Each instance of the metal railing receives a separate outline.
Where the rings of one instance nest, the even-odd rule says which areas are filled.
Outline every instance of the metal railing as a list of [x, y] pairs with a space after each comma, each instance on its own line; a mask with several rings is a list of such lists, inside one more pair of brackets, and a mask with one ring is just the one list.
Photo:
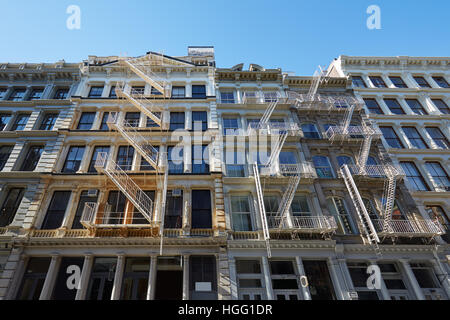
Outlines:
[[253, 135], [257, 134], [264, 135], [278, 135], [287, 133], [292, 136], [297, 135], [301, 135], [299, 127], [297, 123], [285, 122], [270, 122], [265, 123], [253, 122], [248, 124], [246, 135]]
[[368, 136], [372, 136], [374, 138], [380, 138], [382, 134], [379, 129], [373, 128], [366, 126], [350, 126], [346, 127], [342, 126], [331, 126], [326, 132], [327, 137], [332, 140], [339, 138], [344, 139], [363, 139]]
[[337, 224], [334, 217], [328, 216], [298, 216], [284, 217], [268, 216], [268, 224], [270, 229], [275, 229], [279, 228], [284, 229], [293, 229], [304, 230], [310, 232], [331, 232], [337, 229]]
[[373, 222], [377, 232], [383, 234], [401, 235], [412, 236], [434, 236], [444, 234], [445, 230], [438, 220], [425, 219], [419, 220], [399, 220], [393, 219], [389, 221], [379, 219], [377, 220], [373, 220]]
[[95, 225], [95, 220], [98, 208], [98, 204], [96, 203], [92, 203], [88, 202], [90, 203], [85, 203], [85, 204], [80, 221], [82, 225], [86, 227], [87, 228], [93, 227], [94, 223]]
[[378, 178], [395, 177], [400, 178], [406, 175], [405, 174], [401, 167], [391, 164], [386, 164], [382, 165], [368, 165], [364, 166], [352, 165], [348, 165], [351, 174], [355, 176], [366, 176], [374, 178]]
[[301, 109], [329, 110], [333, 109], [337, 111], [341, 110], [344, 111], [351, 106], [355, 106], [355, 109], [360, 110], [364, 105], [357, 99], [353, 97], [349, 96], [326, 95], [320, 94], [316, 94], [312, 96], [291, 91], [288, 91], [287, 94], [289, 103], [295, 106], [296, 108]]
[[301, 162], [303, 163], [293, 164], [280, 164], [279, 167], [280, 171], [279, 171], [281, 175], [289, 176], [294, 175], [299, 175], [303, 178], [307, 178], [312, 179], [317, 178], [317, 174], [313, 164], [312, 162]]
[[140, 61], [136, 61], [136, 59], [130, 59], [124, 58], [119, 61], [122, 61], [134, 72], [140, 77], [164, 95], [170, 94], [166, 90], [168, 83], [167, 81], [159, 76], [151, 70], [151, 67], [156, 66], [162, 65], [162, 61], [158, 64], [149, 65], [150, 61], [146, 62]]

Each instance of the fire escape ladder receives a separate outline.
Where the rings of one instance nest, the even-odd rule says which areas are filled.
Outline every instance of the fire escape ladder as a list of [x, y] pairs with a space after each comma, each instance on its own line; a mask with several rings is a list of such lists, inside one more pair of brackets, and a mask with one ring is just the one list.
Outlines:
[[[138, 91], [131, 89], [130, 93], [126, 92], [124, 85], [124, 83], [117, 83], [116, 90], [116, 95], [119, 97], [123, 97], [148, 117], [152, 119], [157, 125], [161, 127], [162, 123], [162, 109], [154, 104], [154, 102], [146, 98], [144, 94], [138, 92]], [[154, 112], [159, 112], [159, 115], [158, 115]]]
[[283, 195], [282, 199], [279, 206], [277, 214], [277, 217], [280, 217], [280, 223], [279, 228], [281, 228], [288, 214], [290, 206], [291, 206], [293, 200], [297, 189], [301, 179], [300, 173], [297, 173], [296, 175], [290, 176], [287, 188]]
[[280, 133], [277, 137], [276, 143], [273, 147], [271, 151], [271, 152], [267, 166], [272, 169], [275, 163], [278, 159], [281, 151], [286, 140], [288, 136], [288, 133], [289, 132], [285, 131]]
[[270, 118], [273, 113], [279, 102], [279, 98], [277, 96], [276, 101], [271, 101], [265, 111], [259, 123], [261, 127], [263, 127], [268, 123]]
[[315, 71], [312, 82], [311, 86], [307, 95], [307, 101], [313, 101], [317, 93], [319, 86], [323, 83], [329, 80], [326, 69], [325, 71], [319, 66], [318, 70]]
[[346, 133], [351, 123], [351, 121], [355, 107], [355, 106], [353, 103], [350, 107], [348, 103], [344, 98], [343, 103], [340, 104], [340, 107], [342, 107], [342, 105], [345, 105], [346, 110], [345, 112], [343, 128], [343, 132]]
[[360, 170], [364, 170], [365, 169], [369, 154], [373, 138], [373, 135], [369, 133], [370, 134], [364, 134], [364, 140], [359, 154], [358, 163]]
[[[385, 192], [384, 190], [383, 200], [384, 198], [386, 203], [385, 203], [383, 215], [384, 224], [383, 225], [383, 231], [385, 232], [389, 232], [390, 221], [392, 220], [392, 212], [395, 201], [396, 184], [397, 180], [395, 175], [388, 173], [387, 174], [387, 180], [385, 183]], [[388, 167], [386, 171], [390, 171]]]
[[126, 172], [121, 169], [111, 158], [108, 162], [107, 158], [108, 154], [103, 152], [98, 154], [95, 165], [96, 170], [101, 173], [105, 173], [128, 199], [142, 214], [149, 222], [150, 224], [154, 224], [153, 217], [153, 202], [151, 198], [128, 176]]
[[359, 221], [358, 226], [361, 233], [368, 241], [374, 249], [377, 254], [381, 254], [378, 244], [380, 241], [376, 231], [368, 213], [363, 201], [357, 188], [351, 173], [347, 165], [344, 165], [340, 170], [346, 186], [349, 192], [351, 198], [356, 210]]
[[260, 178], [258, 165], [256, 163], [252, 165], [253, 169], [253, 173], [255, 181], [257, 196], [257, 203], [262, 225], [264, 239], [266, 243], [267, 252], [269, 259], [271, 256], [270, 239], [270, 235], [268, 225], [266, 213], [265, 209], [263, 193], [261, 185], [261, 181]]

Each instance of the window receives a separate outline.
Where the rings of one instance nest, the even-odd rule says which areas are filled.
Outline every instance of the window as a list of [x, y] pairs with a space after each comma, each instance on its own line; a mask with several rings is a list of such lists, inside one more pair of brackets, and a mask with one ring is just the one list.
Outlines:
[[22, 164], [20, 171], [34, 171], [39, 161], [44, 148], [43, 146], [31, 146], [28, 151], [26, 156], [23, 161]]
[[299, 286], [297, 280], [297, 276], [292, 261], [275, 261], [273, 260], [269, 262], [271, 271], [271, 278], [273, 291], [275, 296], [277, 300], [299, 300], [298, 292]]
[[183, 190], [181, 190], [181, 194], [176, 194], [172, 191], [167, 191], [166, 208], [164, 226], [165, 228], [174, 229], [178, 229], [182, 227], [182, 223], [183, 201]]
[[51, 258], [41, 258], [31, 257], [28, 262], [24, 274], [21, 285], [16, 298], [18, 300], [39, 300], [40, 295], [42, 290], [49, 267], [51, 262]]
[[378, 295], [376, 291], [369, 291], [366, 284], [368, 276], [367, 271], [367, 263], [351, 262], [347, 263], [348, 268], [353, 284], [358, 295], [358, 300], [379, 300]]
[[364, 81], [361, 76], [352, 76], [351, 79], [352, 79], [352, 83], [354, 87], [365, 88], [367, 87]]
[[116, 161], [117, 164], [122, 170], [127, 171], [131, 170], [134, 156], [134, 148], [131, 146], [120, 146], [118, 150]]
[[83, 112], [81, 115], [78, 125], [77, 129], [80, 130], [90, 130], [92, 127], [96, 114], [95, 112]]
[[0, 172], [4, 168], [8, 160], [10, 155], [13, 148], [12, 146], [0, 146]]
[[408, 105], [412, 110], [415, 114], [422, 115], [427, 115], [427, 113], [420, 102], [416, 99], [406, 99], [406, 101]]
[[45, 114], [43, 119], [39, 127], [39, 130], [52, 130], [56, 121], [58, 117], [58, 113], [48, 113], [46, 114]]
[[343, 199], [334, 197], [336, 198], [327, 198], [327, 206], [330, 213], [335, 217], [338, 222], [338, 229], [341, 234], [354, 234], [355, 230], [349, 213], [348, 212]]
[[97, 173], [97, 171], [95, 168], [95, 164], [99, 153], [107, 153], [109, 156], [110, 147], [108, 146], [96, 146], [94, 149], [91, 160], [89, 165], [88, 172], [89, 173]]
[[450, 88], [450, 87], [445, 78], [441, 76], [434, 76], [432, 77], [437, 84], [442, 88]]
[[61, 100], [67, 99], [69, 91], [69, 89], [65, 88], [61, 89], [57, 89], [54, 96], [54, 99]]
[[135, 127], [139, 127], [140, 117], [142, 115], [138, 112], [127, 112], [125, 116], [126, 126]]
[[[155, 121], [148, 117], [147, 116], [146, 124], [146, 128], [153, 128], [157, 127], [156, 128], [160, 127], [160, 125], [158, 125]], [[157, 118], [161, 119], [161, 113], [159, 112], [153, 112]]]
[[278, 197], [273, 195], [264, 195], [263, 199], [269, 228], [276, 228], [279, 226], [279, 222], [281, 222], [274, 218], [277, 216], [279, 204]]
[[122, 222], [127, 202], [127, 199], [123, 193], [119, 191], [110, 191], [108, 197], [107, 204], [105, 210], [105, 214], [103, 218], [103, 224], [110, 224], [115, 225], [122, 224]]
[[428, 172], [429, 172], [436, 187], [442, 190], [449, 191], [450, 191], [450, 182], [447, 174], [444, 169], [439, 162], [426, 162], [425, 166], [426, 166]]
[[419, 87], [424, 88], [431, 88], [431, 87], [428, 83], [424, 78], [424, 77], [419, 76], [415, 76], [413, 77], [419, 86]]
[[87, 97], [92, 98], [100, 98], [102, 95], [103, 90], [103, 86], [94, 86], [90, 88], [89, 96]]
[[372, 83], [375, 87], [381, 88], [385, 88], [387, 87], [385, 83], [382, 78], [383, 77], [377, 76], [369, 76], [370, 79]]
[[383, 112], [376, 100], [377, 99], [363, 99], [365, 102], [366, 106], [368, 109], [370, 113], [375, 114], [383, 114]]
[[116, 90], [116, 86], [112, 86], [109, 94], [109, 98], [113, 98], [113, 99], [117, 98]]
[[64, 217], [68, 204], [71, 195], [71, 191], [55, 191], [47, 211], [44, 221], [42, 225], [41, 230], [51, 230], [56, 229], [61, 227]]
[[108, 131], [109, 129], [107, 122], [108, 122], [108, 118], [110, 114], [110, 112], [104, 112], [102, 118], [101, 124], [99, 130], [104, 131]]
[[405, 114], [404, 110], [402, 109], [400, 105], [396, 99], [384, 99], [384, 101], [390, 110], [393, 114]]
[[447, 105], [443, 100], [439, 99], [432, 99], [432, 101], [435, 105], [440, 111], [443, 114], [450, 114], [450, 110]]
[[403, 145], [399, 139], [397, 135], [392, 127], [380, 127], [380, 129], [388, 145], [392, 148], [404, 148]]
[[[136, 225], [137, 224], [145, 225], [150, 223], [142, 214], [137, 208], [134, 208], [133, 216], [132, 220], [132, 224]], [[154, 202], [155, 198], [155, 191], [153, 190], [147, 190], [142, 192], [147, 196]]]
[[278, 92], [274, 91], [271, 91], [267, 92], [263, 92], [264, 102], [267, 103], [276, 102], [278, 99]]
[[439, 280], [438, 282], [431, 266], [427, 266], [427, 264], [423, 263], [411, 263], [411, 268], [418, 283], [421, 288], [440, 288], [439, 284]]
[[171, 112], [170, 115], [170, 125], [169, 130], [173, 131], [179, 129], [185, 129], [185, 113], [183, 112]]
[[9, 97], [8, 100], [11, 101], [22, 101], [25, 95], [26, 90], [24, 89], [14, 89], [12, 93]]
[[64, 166], [62, 172], [65, 173], [75, 173], [79, 170], [81, 162], [83, 158], [85, 147], [83, 146], [71, 146], [69, 150]]
[[75, 300], [76, 295], [77, 291], [70, 288], [67, 284], [70, 280], [71, 274], [67, 272], [69, 266], [77, 266], [82, 271], [84, 261], [84, 257], [63, 257], [60, 264], [58, 273], [52, 295], [51, 300]]
[[[155, 169], [145, 158], [141, 156], [140, 169], [140, 171], [154, 171]], [[159, 151], [159, 146], [154, 146], [154, 150], [151, 151], [151, 155], [155, 162], [157, 162], [157, 155]], [[156, 149], [156, 153], [155, 151]]]
[[292, 202], [291, 207], [293, 217], [298, 216], [311, 216], [312, 214], [309, 206], [307, 197], [306, 196], [302, 196], [298, 195], [300, 196], [295, 196]]
[[[392, 211], [392, 219], [395, 220], [406, 220], [406, 217], [401, 208], [397, 200], [396, 201], [395, 199], [394, 204]], [[383, 198], [382, 197], [382, 201], [383, 207], [386, 203], [386, 200]]]
[[245, 160], [245, 151], [226, 151], [226, 160], [225, 158], [227, 176], [230, 177], [244, 177], [245, 175], [245, 166], [244, 168]]
[[390, 80], [391, 80], [395, 87], [400, 88], [407, 88], [407, 86], [400, 76], [389, 76]]
[[122, 283], [122, 287], [121, 300], [146, 300], [147, 295], [148, 281], [150, 266], [150, 258], [132, 258], [128, 257], [126, 260]]
[[0, 88], [0, 100], [3, 100], [5, 97], [8, 90], [5, 88]]
[[448, 141], [438, 127], [427, 127], [425, 128], [431, 137], [432, 139], [439, 148], [445, 149], [449, 149], [450, 147], [450, 145]]
[[252, 231], [252, 226], [250, 209], [249, 204], [248, 196], [231, 196], [231, 210], [232, 214], [233, 226], [234, 231]]
[[87, 292], [86, 299], [89, 300], [111, 300], [114, 281], [115, 273], [117, 262], [117, 258], [103, 257], [96, 257], [94, 261]]
[[168, 149], [168, 158], [169, 174], [181, 174], [184, 172], [184, 168], [183, 155], [184, 151], [182, 147], [169, 146]]
[[263, 287], [264, 280], [263, 275], [261, 271], [261, 265], [259, 260], [237, 259], [236, 264], [237, 280], [239, 288], [239, 298], [242, 300], [261, 300], [265, 297], [265, 293]]
[[333, 179], [334, 177], [333, 171], [330, 163], [328, 157], [324, 156], [313, 156], [313, 162], [316, 169], [317, 174], [319, 178], [324, 178]]
[[185, 96], [185, 87], [183, 86], [175, 86], [173, 87], [172, 88], [172, 98], [184, 98]]
[[296, 164], [298, 163], [295, 151], [281, 151], [279, 157], [279, 163], [282, 164]]
[[3, 131], [9, 122], [10, 118], [11, 120], [11, 115], [9, 114], [0, 114], [0, 131]]
[[[217, 278], [216, 257], [212, 256], [190, 256], [189, 261], [189, 277], [190, 283], [189, 287], [190, 291], [190, 300], [217, 300]], [[198, 292], [196, 286], [201, 283], [209, 286], [208, 290], [203, 291], [202, 289], [198, 288]]]
[[30, 97], [29, 95], [28, 100], [40, 100], [42, 97], [44, 90], [42, 89], [33, 89], [31, 92]]
[[24, 130], [29, 119], [30, 115], [28, 114], [19, 114], [16, 119], [11, 129], [13, 131], [20, 131]]
[[193, 145], [192, 148], [192, 173], [197, 174], [208, 173], [210, 172], [209, 161], [209, 150], [208, 145]]
[[161, 92], [157, 89], [155, 87], [151, 87], [151, 95], [162, 95], [162, 92]]
[[224, 135], [233, 135], [237, 134], [239, 127], [238, 119], [236, 118], [224, 118], [223, 121], [223, 127]]
[[377, 212], [373, 203], [370, 199], [366, 198], [362, 198], [362, 200], [371, 220], [377, 220], [378, 218]]
[[205, 111], [193, 111], [192, 114], [192, 129], [198, 131], [197, 126], [198, 128], [202, 127], [201, 128], [202, 131], [206, 131], [208, 128], [207, 112]]
[[206, 86], [204, 85], [192, 85], [192, 98], [206, 98]]
[[429, 191], [429, 189], [424, 180], [422, 176], [418, 170], [414, 162], [400, 162], [401, 166], [404, 171], [405, 172], [407, 181], [410, 183], [411, 187], [414, 191]]
[[87, 191], [82, 191], [80, 195], [77, 208], [71, 229], [83, 229], [83, 226], [80, 221], [85, 207], [86, 202], [87, 203], [97, 203], [98, 197], [98, 195], [94, 196], [90, 196]]
[[347, 156], [338, 156], [337, 159], [339, 166], [340, 169], [345, 164], [349, 165], [353, 165], [353, 159], [351, 157]]
[[320, 139], [320, 135], [315, 124], [303, 124], [301, 127], [305, 138], [318, 139]]
[[221, 103], [226, 104], [234, 104], [235, 102], [234, 95], [233, 91], [222, 91], [224, 92], [220, 92], [221, 102]]
[[192, 190], [192, 229], [208, 229], [212, 228], [212, 218], [211, 199], [211, 195], [209, 190]]
[[402, 129], [414, 148], [421, 149], [425, 149], [428, 147], [427, 146], [424, 141], [415, 127], [403, 127]]
[[[145, 91], [145, 86], [132, 86], [131, 90], [131, 94], [144, 95]], [[153, 94], [153, 90], [152, 93], [150, 94]]]
[[23, 188], [11, 188], [8, 192], [6, 199], [4, 201], [0, 211], [0, 227], [5, 227], [11, 224], [13, 221], [20, 204], [24, 195], [25, 189]]
[[450, 217], [444, 210], [441, 206], [436, 205], [426, 206], [426, 210], [430, 219], [435, 220], [437, 219], [444, 228], [445, 231], [446, 229], [446, 234], [441, 236], [445, 242], [450, 243]]

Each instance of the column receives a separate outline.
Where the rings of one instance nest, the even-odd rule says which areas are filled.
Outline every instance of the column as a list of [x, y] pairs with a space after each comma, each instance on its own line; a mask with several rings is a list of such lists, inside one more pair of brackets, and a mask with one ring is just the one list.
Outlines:
[[23, 101], [28, 101], [29, 98], [32, 92], [32, 90], [33, 90], [31, 85], [28, 85], [26, 88], [26, 90], [24, 94]]
[[91, 144], [87, 144], [89, 145], [86, 145], [82, 160], [80, 165], [79, 172], [83, 173], [87, 173], [88, 169], [89, 169], [90, 159], [91, 153], [94, 148]]
[[433, 179], [430, 173], [426, 168], [426, 161], [424, 160], [418, 160], [416, 164], [416, 166], [418, 170], [422, 176], [429, 188], [433, 191], [438, 191], [434, 189], [438, 188], [437, 187], [435, 184]]
[[432, 88], [436, 88], [439, 89], [442, 88], [438, 85], [437, 84], [434, 80], [430, 75], [424, 75], [425, 80], [427, 81]]
[[183, 298], [181, 299], [185, 300], [189, 300], [189, 255], [184, 255], [182, 256], [183, 260]]
[[56, 279], [58, 272], [59, 267], [61, 260], [61, 258], [58, 253], [54, 255], [52, 255], [51, 262], [44, 283], [39, 299], [40, 300], [50, 300], [52, 295], [53, 289]]
[[366, 84], [368, 88], [376, 88], [372, 83], [370, 79], [367, 74], [362, 74], [361, 76], [364, 81]]
[[399, 103], [405, 112], [406, 114], [411, 115], [415, 115], [415, 114], [406, 101], [404, 97], [399, 97], [396, 99], [400, 102]]
[[346, 300], [340, 281], [337, 270], [336, 266], [337, 262], [335, 258], [330, 257], [327, 259], [327, 263], [330, 270], [330, 274], [332, 279], [332, 281], [335, 287], [335, 291], [337, 296], [339, 300]]
[[11, 86], [8, 86], [4, 96], [3, 99], [0, 99], [1, 100], [5, 100], [6, 101], [12, 93], [12, 91], [15, 89]]
[[423, 293], [417, 281], [409, 263], [406, 259], [399, 259], [400, 262], [413, 289], [415, 295], [418, 300], [425, 300], [424, 294]]
[[242, 95], [241, 90], [239, 86], [237, 86], [236, 89], [235, 103], [237, 104], [241, 104], [242, 102]]
[[434, 273], [436, 274], [438, 279], [439, 279], [442, 286], [442, 287], [446, 293], [448, 298], [450, 299], [450, 277], [441, 263], [438, 256], [436, 254], [435, 258], [430, 260], [431, 264], [432, 264]]
[[111, 87], [111, 82], [106, 82], [104, 86], [104, 88], [102, 94], [102, 98], [108, 98], [110, 93], [111, 88], [112, 86]]
[[430, 135], [423, 125], [419, 124], [415, 126], [417, 127], [416, 128], [421, 136], [422, 136], [429, 148], [434, 149], [439, 149], [439, 148]]
[[228, 260], [229, 266], [230, 281], [231, 293], [231, 299], [234, 300], [239, 300], [237, 284], [236, 264], [236, 261], [234, 257], [230, 257]]
[[431, 115], [440, 115], [441, 113], [437, 107], [435, 106], [430, 97], [428, 93], [422, 92], [421, 92], [418, 97], [419, 102], [420, 102], [426, 111]]
[[302, 294], [303, 300], [311, 300], [311, 295], [309, 289], [309, 285], [303, 285], [306, 284], [304, 279], [308, 280], [305, 273], [304, 268], [301, 257], [297, 256], [295, 258], [296, 261], [297, 271], [300, 278], [300, 287]]
[[192, 96], [192, 84], [189, 80], [187, 83], [186, 81], [185, 94], [186, 98], [191, 98]]
[[418, 88], [418, 86], [416, 82], [413, 78], [410, 72], [405, 72], [403, 75], [403, 79], [405, 83], [406, 83], [409, 88]]
[[54, 84], [52, 83], [46, 85], [43, 92], [42, 97], [43, 100], [50, 99], [52, 99], [52, 93], [54, 86]]
[[380, 108], [383, 112], [384, 114], [389, 115], [393, 114], [382, 98], [377, 96], [375, 99], [378, 104]]
[[101, 125], [102, 117], [102, 115], [100, 111], [97, 111], [95, 116], [94, 121], [92, 125], [92, 130], [99, 130]]
[[262, 264], [264, 277], [266, 290], [267, 298], [269, 300], [274, 300], [274, 295], [272, 287], [271, 276], [269, 266], [268, 258], [264, 256], [262, 258]]
[[[383, 278], [381, 274], [380, 281], [380, 292], [382, 296], [383, 300], [391, 300], [391, 298], [388, 290], [386, 286]], [[370, 264], [375, 266], [377, 265], [376, 260], [369, 260], [369, 262]]]
[[123, 254], [119, 254], [118, 257], [115, 275], [114, 279], [114, 283], [113, 287], [111, 300], [119, 300], [121, 295], [121, 290], [123, 274], [125, 263], [125, 255]]
[[396, 88], [395, 86], [390, 79], [387, 74], [382, 74], [381, 77], [385, 83], [388, 88]]
[[147, 300], [154, 300], [155, 296], [156, 283], [157, 267], [157, 256], [153, 254], [150, 258], [150, 264], [149, 277], [147, 293]]
[[75, 300], [85, 300], [89, 282], [91, 272], [93, 264], [94, 259], [92, 254], [87, 254], [86, 256], [85, 254], [85, 259], [83, 265], [82, 274], [81, 272], [80, 286], [76, 294]]
[[192, 111], [190, 109], [185, 111], [185, 130], [193, 130], [192, 123]]
[[[345, 259], [341, 258], [342, 259], [337, 259], [339, 267], [345, 283], [346, 284], [346, 288], [348, 291], [348, 293], [356, 291], [354, 287], [353, 282], [350, 275], [347, 264]], [[351, 299], [351, 297], [347, 297], [350, 299]]]
[[392, 127], [394, 130], [397, 136], [404, 146], [406, 148], [412, 149], [414, 148], [410, 142], [406, 137], [403, 131], [399, 125], [395, 124]]

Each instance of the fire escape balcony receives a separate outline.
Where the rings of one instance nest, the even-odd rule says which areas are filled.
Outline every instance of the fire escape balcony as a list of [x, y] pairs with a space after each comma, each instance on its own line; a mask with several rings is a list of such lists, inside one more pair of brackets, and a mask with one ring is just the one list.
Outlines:
[[394, 177], [399, 180], [403, 178], [405, 174], [401, 167], [391, 164], [384, 164], [382, 165], [367, 165], [363, 167], [356, 165], [348, 165], [350, 172], [355, 179], [386, 179], [390, 177]]
[[293, 122], [270, 122], [263, 124], [257, 122], [249, 123], [247, 130], [246, 135], [250, 136], [257, 135], [282, 135], [287, 133], [289, 137], [290, 136], [300, 136], [301, 134], [298, 124]]
[[326, 131], [326, 136], [332, 141], [342, 141], [361, 140], [367, 137], [372, 137], [372, 139], [380, 139], [382, 135], [381, 130], [367, 126], [332, 126]]
[[337, 224], [334, 217], [328, 216], [292, 216], [282, 217], [271, 216], [267, 217], [269, 230], [278, 229], [278, 231], [295, 231], [299, 233], [316, 233], [320, 234], [331, 233], [335, 232], [337, 229]]
[[[387, 221], [379, 219], [380, 220], [372, 220], [374, 225], [377, 232], [380, 237], [433, 237], [441, 235], [445, 233], [444, 227], [440, 224], [438, 220], [425, 219], [415, 220], [400, 220], [394, 219]], [[386, 228], [388, 230], [383, 230]]]

